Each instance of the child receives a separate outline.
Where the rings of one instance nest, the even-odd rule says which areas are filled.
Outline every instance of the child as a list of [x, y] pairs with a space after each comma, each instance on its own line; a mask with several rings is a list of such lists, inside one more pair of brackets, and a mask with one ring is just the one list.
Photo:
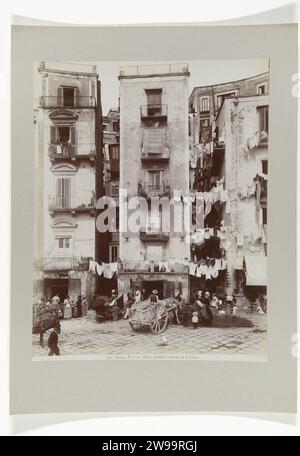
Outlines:
[[192, 315], [192, 321], [194, 330], [195, 329], [197, 328], [199, 322], [198, 313], [199, 312], [194, 311]]

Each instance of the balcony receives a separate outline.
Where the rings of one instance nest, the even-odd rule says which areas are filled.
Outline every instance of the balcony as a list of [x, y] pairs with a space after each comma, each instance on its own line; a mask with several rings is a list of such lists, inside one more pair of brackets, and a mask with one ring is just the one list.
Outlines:
[[138, 185], [138, 196], [146, 198], [157, 197], [169, 197], [169, 199], [171, 194], [170, 187], [170, 186], [165, 184], [163, 185], [142, 185], [140, 182]]
[[144, 105], [140, 106], [140, 114], [141, 120], [156, 120], [167, 121], [168, 107], [166, 104], [147, 104], [149, 105]]
[[96, 98], [89, 96], [84, 96], [70, 97], [66, 98], [59, 96], [42, 96], [39, 100], [39, 108], [51, 109], [62, 108], [69, 109], [76, 108], [96, 108]]
[[89, 258], [81, 257], [80, 258], [74, 257], [58, 256], [49, 257], [34, 258], [34, 269], [37, 270], [49, 271], [70, 270], [87, 270], [89, 267]]
[[170, 155], [170, 148], [167, 146], [162, 146], [160, 152], [158, 151], [154, 153], [152, 152], [147, 152], [147, 149], [144, 147], [142, 147], [141, 152], [141, 161], [144, 163], [149, 163], [147, 164], [154, 163], [166, 163], [169, 161]]
[[168, 233], [156, 232], [152, 232], [144, 230], [141, 230], [140, 233], [140, 239], [141, 241], [152, 242], [168, 242], [169, 238], [169, 234]]
[[49, 201], [49, 205], [48, 207], [50, 215], [53, 216], [59, 213], [66, 213], [70, 212], [74, 216], [79, 213], [83, 213], [85, 212], [90, 213], [91, 216], [95, 216], [95, 197], [91, 192], [89, 200], [87, 197], [83, 203], [82, 199], [74, 197], [51, 197]]
[[50, 160], [52, 163], [64, 161], [72, 162], [76, 162], [82, 160], [88, 160], [94, 163], [96, 154], [95, 149], [95, 143], [84, 143], [76, 144], [65, 143], [61, 144], [48, 144], [48, 153]]

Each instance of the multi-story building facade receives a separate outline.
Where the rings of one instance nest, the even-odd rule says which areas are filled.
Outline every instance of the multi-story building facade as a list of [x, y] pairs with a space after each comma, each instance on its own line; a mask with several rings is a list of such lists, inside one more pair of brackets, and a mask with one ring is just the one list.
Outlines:
[[[257, 295], [257, 290], [266, 291], [267, 215], [267, 194], [269, 115], [269, 72], [250, 78], [218, 85], [194, 88], [189, 99], [190, 190], [203, 198], [204, 204], [201, 227], [209, 233], [205, 240], [195, 231], [191, 248], [192, 260], [198, 262], [208, 258], [213, 258], [225, 265], [219, 273], [213, 289], [229, 295], [234, 292], [243, 296], [245, 291], [251, 295], [251, 288]], [[191, 288], [199, 286], [199, 279], [191, 277]]]
[[89, 259], [95, 257], [95, 205], [96, 201], [95, 184], [96, 175], [95, 164], [99, 156], [99, 127], [101, 108], [99, 96], [99, 83], [96, 68], [92, 65], [68, 64], [40, 62], [35, 69], [36, 75], [35, 124], [37, 183], [36, 206], [36, 231], [35, 294], [52, 297], [57, 292], [62, 299], [68, 296], [75, 298], [80, 294], [90, 298], [95, 287], [94, 279], [88, 271]]
[[150, 198], [163, 196], [168, 200], [172, 198], [176, 190], [187, 196], [189, 189], [188, 107], [188, 80], [189, 76], [188, 65], [171, 65], [142, 66], [121, 68], [119, 76], [120, 84], [120, 186], [121, 192], [127, 192], [128, 199], [138, 196], [143, 197], [149, 204], [146, 208], [145, 222], [137, 234], [126, 229], [127, 217], [121, 195], [120, 204], [120, 259], [122, 264], [118, 277], [119, 293], [127, 293], [130, 288], [137, 286], [143, 290], [146, 297], [153, 289], [157, 289], [160, 297], [167, 297], [179, 293], [186, 299], [188, 298], [188, 268], [186, 264], [190, 255], [190, 246], [185, 241], [184, 232], [164, 232], [162, 226], [162, 211], [158, 209], [156, 213], [150, 213]]
[[[119, 121], [120, 115], [118, 110], [110, 109], [107, 115], [102, 117], [103, 143], [103, 166], [105, 193], [109, 197], [114, 198], [118, 206], [119, 194], [120, 164], [120, 128]], [[103, 254], [103, 261], [114, 263], [118, 261], [119, 257], [119, 232], [107, 233], [106, 246], [106, 250]], [[119, 217], [119, 209], [117, 206], [117, 222]]]

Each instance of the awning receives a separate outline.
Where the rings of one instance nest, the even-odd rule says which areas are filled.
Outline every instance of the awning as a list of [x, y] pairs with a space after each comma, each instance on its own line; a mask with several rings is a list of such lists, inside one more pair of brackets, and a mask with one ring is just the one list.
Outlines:
[[245, 255], [246, 273], [246, 286], [267, 286], [267, 256], [251, 255]]

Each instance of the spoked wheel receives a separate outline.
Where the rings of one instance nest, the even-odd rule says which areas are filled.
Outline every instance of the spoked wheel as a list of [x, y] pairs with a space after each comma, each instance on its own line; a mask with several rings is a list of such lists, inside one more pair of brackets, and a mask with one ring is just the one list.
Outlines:
[[150, 322], [150, 328], [153, 333], [158, 334], [163, 332], [166, 328], [168, 321], [168, 313], [163, 304], [157, 304], [156, 309], [156, 316]]

